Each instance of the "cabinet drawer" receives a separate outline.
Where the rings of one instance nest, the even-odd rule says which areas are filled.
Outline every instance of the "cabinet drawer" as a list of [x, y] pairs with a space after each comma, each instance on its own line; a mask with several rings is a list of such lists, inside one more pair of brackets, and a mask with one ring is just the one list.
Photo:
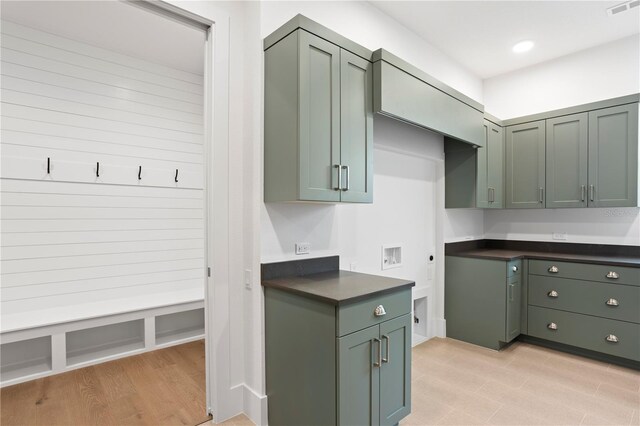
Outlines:
[[529, 273], [534, 275], [551, 276], [563, 278], [568, 278], [592, 281], [606, 282], [629, 285], [640, 286], [640, 268], [580, 263], [561, 262], [549, 260], [529, 260]]
[[533, 275], [529, 277], [528, 303], [532, 305], [563, 310], [578, 313], [631, 322], [640, 323], [640, 287], [551, 277]]
[[[640, 325], [626, 322], [607, 319], [534, 306], [528, 306], [528, 334], [532, 336], [629, 359], [640, 360]], [[606, 339], [617, 340], [617, 342], [611, 342]]]
[[[376, 296], [350, 304], [339, 306], [337, 309], [337, 336], [342, 336], [411, 312], [411, 289], [407, 289], [392, 293]], [[381, 305], [386, 313], [377, 317], [375, 313], [376, 308]]]

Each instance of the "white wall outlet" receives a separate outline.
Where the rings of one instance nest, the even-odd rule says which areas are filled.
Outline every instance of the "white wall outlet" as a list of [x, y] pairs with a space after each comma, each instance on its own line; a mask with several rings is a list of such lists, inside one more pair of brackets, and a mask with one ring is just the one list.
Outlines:
[[250, 269], [246, 269], [244, 272], [244, 280], [245, 288], [249, 290], [253, 289], [252, 288], [252, 284], [251, 271]]
[[355, 262], [351, 262], [350, 265], [350, 271], [356, 271], [357, 269], [357, 263]]
[[391, 268], [396, 268], [402, 266], [402, 247], [399, 245], [382, 245], [382, 259], [381, 266], [383, 270]]
[[552, 234], [552, 239], [555, 240], [566, 240], [568, 239], [568, 235], [567, 233], [559, 232]]
[[295, 246], [295, 254], [297, 255], [310, 254], [311, 244], [307, 242], [302, 242], [300, 243], [296, 243]]

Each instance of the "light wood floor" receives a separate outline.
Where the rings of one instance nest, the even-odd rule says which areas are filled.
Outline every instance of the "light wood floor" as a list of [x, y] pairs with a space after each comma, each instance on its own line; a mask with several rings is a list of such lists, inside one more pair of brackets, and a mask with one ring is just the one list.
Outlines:
[[83, 426], [87, 425], [197, 425], [207, 420], [205, 394], [205, 363], [204, 340], [146, 353], [4, 388], [0, 392], [0, 422], [2, 426], [26, 425], [30, 426], [45, 425]]
[[[412, 414], [402, 421], [401, 425], [598, 425], [640, 425], [640, 372], [619, 367], [519, 342], [500, 352], [490, 350], [450, 339], [436, 338], [413, 348], [412, 383]], [[245, 426], [253, 424], [244, 416], [238, 416], [222, 424], [226, 426]]]

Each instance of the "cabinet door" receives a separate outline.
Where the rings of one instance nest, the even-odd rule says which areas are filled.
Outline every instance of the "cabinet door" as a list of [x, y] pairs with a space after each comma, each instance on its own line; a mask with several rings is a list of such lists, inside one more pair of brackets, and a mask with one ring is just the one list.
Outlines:
[[379, 324], [337, 339], [338, 363], [338, 418], [337, 424], [346, 426], [357, 425], [378, 425], [380, 420], [379, 409], [380, 391], [379, 387], [380, 379], [380, 368], [374, 364], [381, 363], [382, 342], [379, 337]]
[[382, 364], [380, 370], [380, 425], [394, 425], [411, 412], [411, 332], [412, 328], [411, 313], [380, 324], [380, 333], [382, 344]]
[[487, 147], [487, 180], [489, 208], [504, 208], [504, 136], [502, 127], [489, 123], [486, 147]]
[[336, 190], [338, 186], [338, 166], [340, 159], [340, 47], [304, 31], [300, 31], [299, 41], [299, 195], [301, 200], [318, 201], [340, 201], [340, 191]]
[[507, 127], [506, 136], [506, 208], [544, 208], [545, 168], [545, 121], [534, 122], [511, 126]]
[[341, 201], [371, 203], [373, 199], [372, 187], [373, 183], [373, 102], [372, 96], [373, 90], [372, 63], [345, 50], [341, 50], [340, 97], [340, 105], [341, 157], [340, 162], [343, 166], [342, 175], [343, 176]]
[[505, 342], [509, 342], [519, 335], [521, 332], [521, 311], [522, 295], [521, 274], [517, 274], [507, 279], [507, 292], [506, 315]]
[[589, 197], [589, 207], [634, 207], [638, 205], [638, 103], [593, 111], [589, 112], [589, 167], [588, 171]]
[[587, 207], [587, 180], [588, 112], [546, 120], [546, 208]]
[[488, 144], [490, 127], [491, 123], [485, 120], [483, 126], [485, 145], [476, 149], [477, 162], [476, 173], [477, 171], [476, 180], [476, 207], [481, 208], [490, 208], [489, 198], [490, 200], [489, 191], [488, 174], [489, 160], [488, 162], [489, 154], [489, 148]]

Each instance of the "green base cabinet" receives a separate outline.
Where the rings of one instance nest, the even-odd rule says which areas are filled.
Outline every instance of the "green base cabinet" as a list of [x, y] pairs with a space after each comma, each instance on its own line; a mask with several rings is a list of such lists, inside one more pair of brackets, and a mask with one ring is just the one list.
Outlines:
[[527, 335], [633, 361], [640, 361], [640, 268], [601, 264], [590, 264], [545, 260], [529, 260], [528, 293], [528, 314]]
[[[379, 296], [374, 296], [354, 303], [337, 306], [272, 288], [265, 288], [265, 318], [266, 379], [269, 425], [381, 425], [388, 426], [395, 425], [411, 412], [411, 289], [405, 289]], [[387, 314], [382, 317], [373, 316], [377, 305], [383, 305]]]
[[373, 178], [373, 78], [371, 62], [301, 28], [294, 31], [265, 50], [265, 71], [264, 202], [285, 202], [298, 201], [371, 203]]
[[445, 313], [447, 336], [456, 339], [493, 349], [499, 349], [519, 335], [521, 331], [522, 288], [521, 260], [508, 261], [446, 256], [445, 261]]

